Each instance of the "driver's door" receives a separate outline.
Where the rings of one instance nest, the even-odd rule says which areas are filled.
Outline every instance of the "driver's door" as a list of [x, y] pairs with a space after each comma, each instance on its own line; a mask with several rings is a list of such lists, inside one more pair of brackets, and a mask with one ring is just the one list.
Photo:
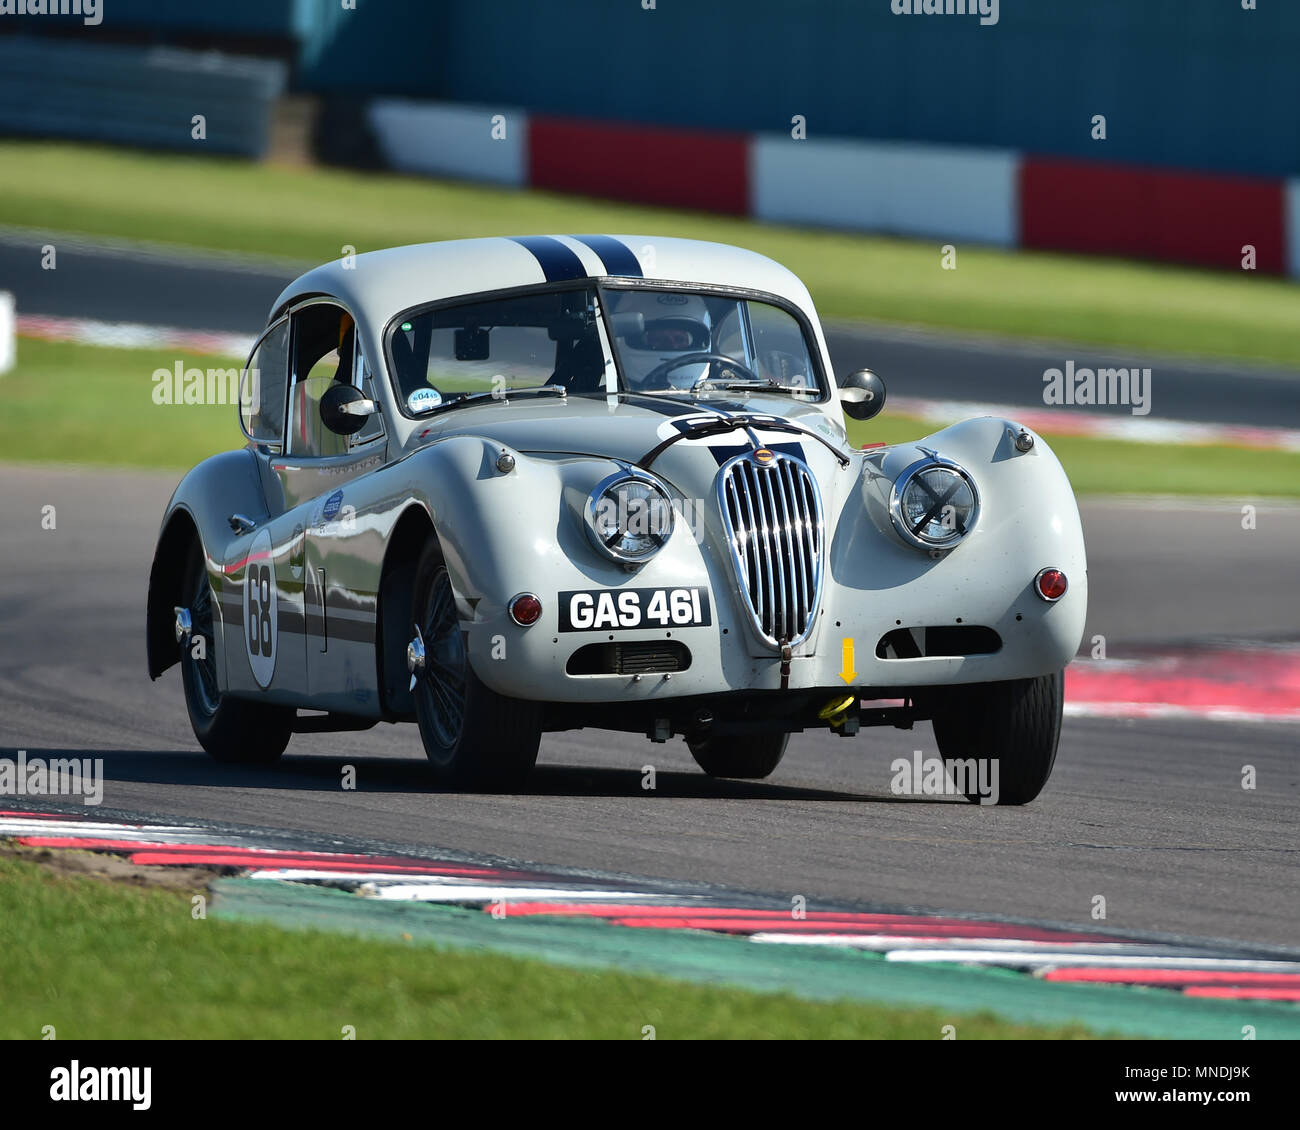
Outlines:
[[286, 502], [282, 482], [276, 470], [284, 452], [291, 332], [290, 320], [281, 317], [259, 337], [246, 368], [240, 403], [245, 433], [253, 440], [252, 452], [266, 505], [265, 513], [234, 514], [227, 516], [236, 533], [226, 547], [221, 598], [226, 650], [225, 663], [228, 688], [288, 705], [299, 701], [307, 690], [306, 648], [303, 635], [305, 534]]
[[357, 480], [384, 465], [385, 439], [382, 415], [370, 416], [361, 430], [350, 436], [331, 431], [321, 418], [320, 401], [333, 384], [352, 384], [373, 400], [373, 381], [348, 310], [330, 300], [311, 300], [291, 312], [292, 337], [286, 451], [272, 466], [293, 522], [293, 536], [300, 547], [294, 575], [301, 577], [306, 684], [314, 708], [363, 712], [376, 701], [374, 646], [377, 577], [382, 560], [382, 542], [365, 521], [372, 509]]

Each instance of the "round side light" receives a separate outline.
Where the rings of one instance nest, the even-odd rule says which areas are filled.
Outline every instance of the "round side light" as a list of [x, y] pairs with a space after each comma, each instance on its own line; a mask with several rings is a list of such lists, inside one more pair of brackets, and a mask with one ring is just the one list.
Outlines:
[[512, 598], [508, 606], [509, 615], [518, 626], [527, 627], [536, 623], [540, 617], [542, 610], [542, 606], [538, 597], [530, 593], [521, 593]]
[[1034, 580], [1034, 590], [1040, 598], [1050, 603], [1054, 603], [1064, 596], [1068, 588], [1068, 581], [1066, 576], [1061, 570], [1049, 567], [1042, 570], [1037, 574]]

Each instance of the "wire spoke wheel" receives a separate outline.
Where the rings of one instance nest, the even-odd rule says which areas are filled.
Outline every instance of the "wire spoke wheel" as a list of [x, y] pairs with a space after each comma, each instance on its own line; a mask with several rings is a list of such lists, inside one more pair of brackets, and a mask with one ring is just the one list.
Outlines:
[[201, 712], [209, 716], [214, 715], [221, 700], [217, 682], [215, 649], [213, 645], [213, 608], [211, 588], [206, 575], [206, 568], [200, 556], [198, 569], [189, 581], [190, 589], [188, 593], [192, 629], [189, 639], [182, 641], [182, 664], [196, 699], [196, 705]]
[[416, 694], [427, 718], [432, 737], [436, 744], [450, 751], [457, 745], [464, 729], [467, 657], [451, 584], [445, 565], [439, 565], [434, 573], [419, 624], [426, 648], [426, 662], [416, 687]]
[[196, 538], [189, 549], [178, 594], [189, 614], [189, 631], [179, 641], [182, 684], [191, 725], [200, 744], [217, 761], [242, 765], [271, 764], [281, 756], [291, 737], [294, 709], [220, 688], [215, 622], [216, 608], [203, 548]]
[[520, 783], [536, 761], [541, 731], [541, 709], [539, 703], [511, 698], [485, 685], [471, 663], [467, 631], [462, 628], [452, 583], [436, 537], [431, 534], [416, 564], [411, 606], [411, 633], [416, 636], [407, 647], [407, 664], [414, 677], [412, 692], [424, 748], [436, 775], [446, 782], [498, 787]]

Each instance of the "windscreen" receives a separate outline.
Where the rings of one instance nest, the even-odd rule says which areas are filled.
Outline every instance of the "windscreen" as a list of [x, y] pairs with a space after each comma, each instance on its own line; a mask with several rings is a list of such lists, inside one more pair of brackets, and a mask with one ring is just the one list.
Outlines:
[[504, 395], [512, 390], [558, 384], [571, 393], [603, 391], [605, 361], [599, 334], [595, 289], [588, 287], [457, 304], [420, 313], [398, 324], [391, 332], [389, 346], [399, 391], [407, 410], [414, 413], [430, 410], [462, 394]]
[[779, 306], [751, 299], [679, 291], [641, 288], [602, 290], [622, 377], [631, 391], [669, 393], [703, 392], [711, 386], [779, 387], [786, 390], [818, 394], [818, 382], [803, 328], [793, 315]]
[[794, 315], [774, 302], [681, 290], [597, 288], [593, 285], [447, 305], [409, 316], [390, 331], [389, 348], [400, 397], [409, 414], [432, 411], [467, 394], [502, 396], [525, 387], [562, 386], [568, 394], [597, 394], [606, 390], [606, 367], [600, 331], [601, 312], [617, 358], [622, 391], [680, 395], [747, 389], [819, 397], [821, 389], [803, 326]]

